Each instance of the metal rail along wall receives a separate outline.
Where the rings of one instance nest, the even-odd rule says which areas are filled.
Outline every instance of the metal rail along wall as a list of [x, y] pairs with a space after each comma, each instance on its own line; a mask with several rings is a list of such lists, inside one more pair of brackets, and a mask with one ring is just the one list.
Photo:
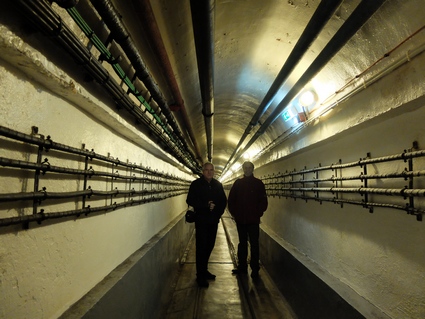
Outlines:
[[3, 181], [13, 192], [0, 194], [0, 226], [7, 226], [21, 223], [24, 229], [29, 228], [29, 223], [34, 221], [40, 223], [45, 220], [58, 218], [87, 216], [97, 213], [112, 211], [120, 208], [157, 201], [187, 193], [191, 181], [187, 180], [127, 161], [122, 161], [111, 156], [98, 154], [93, 150], [87, 150], [84, 145], [79, 149], [55, 142], [49, 136], [45, 137], [39, 134], [37, 128], [33, 126], [31, 135], [22, 133], [0, 126], [0, 136], [3, 136], [0, 150], [7, 152], [10, 156], [25, 157], [25, 160], [0, 157], [0, 164], [3, 168], [0, 175]]
[[287, 171], [261, 177], [265, 184], [268, 196], [301, 199], [307, 201], [312, 200], [320, 202], [332, 202], [339, 205], [350, 204], [363, 206], [373, 214], [374, 208], [381, 207], [402, 210], [410, 215], [414, 215], [418, 221], [422, 221], [425, 210], [425, 150], [418, 150], [418, 146], [415, 141], [412, 148], [397, 154], [374, 158], [368, 153], [366, 157], [354, 162], [344, 163], [340, 160], [334, 164], [309, 168], [305, 167], [300, 170]]

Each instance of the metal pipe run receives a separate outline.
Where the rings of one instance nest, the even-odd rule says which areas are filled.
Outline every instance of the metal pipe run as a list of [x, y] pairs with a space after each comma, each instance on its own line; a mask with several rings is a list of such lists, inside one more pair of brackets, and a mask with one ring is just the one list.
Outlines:
[[[46, 1], [29, 1], [19, 0], [14, 2], [21, 10], [41, 31], [50, 36], [64, 49], [74, 58], [77, 64], [82, 65], [91, 76], [106, 89], [116, 103], [131, 115], [136, 118], [139, 123], [142, 123], [152, 131], [156, 138], [158, 138], [168, 147], [168, 151], [181, 162], [195, 173], [199, 171], [199, 166], [193, 158], [183, 150], [179, 149], [179, 145], [173, 142], [174, 138], [169, 131], [165, 130], [165, 126], [157, 127], [142, 109], [134, 103], [128, 95], [123, 89], [109, 74], [99, 61], [93, 57], [91, 53], [62, 21], [58, 14], [55, 13]], [[97, 38], [90, 39], [96, 43]], [[99, 45], [104, 45], [100, 41]], [[166, 134], [163, 133], [163, 128]]]
[[342, 0], [323, 0], [320, 3], [294, 47], [278, 74], [249, 123], [223, 170], [224, 171], [237, 153], [242, 144], [250, 133], [253, 127], [257, 125], [259, 120], [264, 114], [274, 99], [278, 91], [286, 81], [289, 76], [323, 28], [326, 23], [328, 22], [335, 11], [341, 4]]
[[181, 141], [186, 152], [190, 152], [180, 129], [175, 119], [168, 106], [165, 98], [151, 74], [129, 34], [112, 4], [109, 0], [91, 0], [91, 2], [110, 30], [112, 36], [122, 48], [129, 59], [130, 60], [138, 78], [142, 81], [150, 93], [152, 97], [158, 104], [168, 123], [172, 128], [174, 133], [179, 141]]
[[364, 174], [342, 177], [333, 176], [329, 178], [318, 178], [306, 179], [294, 180], [280, 183], [276, 182], [276, 183], [271, 182], [270, 185], [276, 184], [287, 184], [308, 183], [329, 182], [344, 181], [357, 180], [364, 181], [362, 180], [377, 179], [402, 178], [405, 179], [416, 176], [417, 177], [421, 176], [425, 176], [425, 170], [413, 171], [409, 171], [405, 170], [405, 171], [398, 173], [397, 172], [384, 174]]
[[79, 217], [82, 215], [88, 216], [89, 214], [92, 215], [96, 213], [105, 213], [114, 211], [118, 209], [130, 206], [145, 204], [146, 203], [159, 201], [168, 198], [172, 196], [177, 196], [182, 194], [175, 194], [162, 197], [153, 197], [135, 200], [131, 200], [126, 202], [120, 203], [114, 203], [110, 205], [103, 206], [97, 207], [91, 207], [89, 206], [85, 208], [75, 210], [55, 212], [45, 213], [43, 209], [39, 212], [31, 215], [20, 216], [16, 217], [2, 218], [0, 220], [0, 227], [13, 225], [22, 224], [24, 228], [28, 228], [28, 224], [31, 222], [35, 222], [40, 223], [46, 220], [52, 219], [56, 219], [75, 216], [75, 217]]
[[240, 152], [242, 154], [248, 150], [252, 145], [268, 128], [279, 117], [286, 107], [312, 78], [317, 74], [346, 43], [380, 7], [386, 0], [379, 0], [371, 1], [363, 0], [356, 8], [346, 21], [336, 33], [304, 73], [294, 85], [265, 121]]
[[157, 178], [139, 177], [135, 176], [134, 174], [131, 176], [119, 174], [118, 172], [111, 173], [102, 171], [96, 171], [90, 166], [87, 170], [67, 168], [68, 167], [53, 166], [46, 160], [40, 164], [36, 163], [0, 157], [0, 165], [5, 167], [9, 167], [25, 169], [38, 170], [44, 175], [48, 172], [55, 173], [59, 173], [75, 175], [87, 176], [91, 178], [96, 176], [101, 177], [111, 177], [118, 181], [120, 179], [125, 180], [150, 183], [159, 183], [163, 185], [187, 185], [188, 181], [181, 180], [180, 183], [173, 182], [169, 180], [167, 175], [157, 174]]
[[[310, 169], [297, 170], [260, 177], [264, 181], [268, 196], [279, 196], [308, 199], [313, 199], [320, 202], [327, 201], [353, 203], [361, 202], [366, 208], [377, 207], [401, 208], [410, 214], [416, 215], [418, 221], [422, 221], [422, 215], [425, 209], [425, 189], [420, 187], [424, 183], [425, 170], [420, 167], [415, 170], [414, 165], [423, 166], [424, 150], [418, 150], [418, 142], [413, 142], [412, 148], [399, 154], [371, 158], [369, 152], [366, 158], [353, 162], [343, 163], [339, 159], [339, 163], [326, 166], [320, 165]], [[388, 169], [393, 169], [401, 167], [400, 163], [405, 163], [409, 167], [388, 173]], [[361, 168], [361, 173], [357, 175], [352, 175], [352, 170]], [[374, 174], [368, 173], [372, 164]], [[384, 199], [390, 203], [378, 203]], [[361, 196], [362, 200], [357, 200], [356, 196]], [[407, 185], [401, 185], [404, 180]], [[314, 197], [308, 194], [314, 192]], [[389, 196], [395, 199], [385, 199]], [[329, 194], [333, 195], [332, 201]]]
[[207, 141], [207, 151], [208, 161], [212, 162], [213, 152], [213, 144], [214, 124], [213, 120], [214, 110], [214, 38], [215, 0], [202, 1], [196, 0], [191, 0], [190, 2], [197, 59], [201, 95], [202, 99], [202, 112], [204, 119]]
[[105, 197], [114, 196], [112, 197], [129, 196], [144, 196], [160, 194], [164, 194], [175, 193], [184, 194], [188, 192], [188, 187], [183, 188], [165, 189], [164, 190], [160, 189], [146, 190], [148, 189], [140, 190], [138, 191], [134, 189], [128, 190], [122, 190], [116, 189], [108, 191], [94, 190], [89, 187], [88, 189], [80, 191], [68, 192], [49, 192], [44, 188], [43, 190], [36, 192], [20, 193], [0, 194], [0, 202], [6, 202], [26, 200], [32, 200], [43, 201], [49, 199], [60, 199], [75, 198], [85, 196], [89, 197], [94, 196]]
[[[66, 217], [73, 215], [77, 216], [98, 211], [106, 211], [123, 207], [157, 201], [187, 193], [191, 181], [137, 165], [120, 161], [120, 160], [98, 154], [93, 151], [78, 149], [52, 141], [50, 137], [44, 138], [25, 134], [0, 126], [0, 135], [19, 142], [37, 145], [37, 162], [30, 162], [0, 157], [0, 165], [12, 169], [21, 169], [34, 174], [33, 192], [27, 192], [0, 194], [0, 203], [15, 202], [20, 202], [20, 208], [25, 209], [31, 208], [28, 201], [32, 201], [32, 208], [33, 215], [8, 218], [0, 218], [0, 226], [5, 226], [22, 223], [24, 228], [28, 228], [31, 221], [41, 222], [46, 219]], [[70, 191], [58, 192], [50, 191], [44, 184], [48, 186], [52, 181], [57, 179], [57, 174], [61, 174], [61, 180]], [[72, 206], [79, 205], [82, 209], [55, 213], [45, 212], [46, 207], [53, 207], [58, 204]], [[67, 160], [67, 167], [56, 166], [50, 165], [48, 158], [42, 160], [43, 152], [52, 151], [53, 150], [60, 152], [54, 152], [54, 161]], [[107, 199], [113, 200], [118, 199], [124, 202], [98, 208], [92, 208], [86, 206], [87, 202], [104, 204]], [[75, 161], [73, 166], [78, 167], [84, 162], [86, 170], [69, 168], [69, 160]], [[82, 179], [78, 177], [70, 178], [63, 178], [64, 174], [71, 176], [84, 176], [84, 186], [82, 191], [79, 183]], [[88, 187], [88, 180], [94, 181], [96, 188]], [[95, 158], [93, 166], [87, 164]], [[120, 170], [126, 170], [123, 175]], [[106, 186], [98, 185], [103, 182]], [[72, 154], [80, 156], [68, 156]], [[98, 167], [97, 171], [93, 167]], [[54, 181], [53, 185], [57, 185]]]
[[[121, 161], [117, 158], [114, 158], [95, 153], [94, 150], [90, 151], [76, 148], [55, 142], [48, 135], [46, 139], [23, 133], [1, 126], [0, 127], [0, 135], [13, 139], [35, 145], [42, 147], [45, 150], [57, 150], [72, 154], [79, 155], [87, 157], [91, 160], [96, 159], [119, 166], [126, 167], [135, 170], [140, 170], [140, 173], [154, 176], [164, 178], [168, 180], [175, 180], [190, 184], [189, 180], [182, 179], [175, 176], [158, 172], [142, 166]], [[1, 158], [1, 165], [6, 166], [37, 169], [38, 168], [43, 171], [54, 171], [55, 167], [48, 164], [36, 164], [28, 162]], [[73, 174], [109, 176], [117, 177], [118, 176], [110, 173], [99, 173], [89, 170], [85, 171], [72, 169], [58, 168], [57, 172]]]
[[[101, 53], [101, 59], [106, 59], [111, 65], [121, 80], [127, 85], [129, 92], [133, 94], [153, 117], [156, 124], [162, 128], [164, 132], [171, 139], [167, 145], [175, 146], [184, 154], [186, 154], [187, 159], [191, 160], [194, 165], [200, 167], [196, 162], [193, 162], [193, 155], [188, 148], [186, 143], [174, 119], [169, 110], [167, 114], [172, 116], [166, 120], [163, 120], [160, 115], [144, 98], [141, 92], [139, 92], [133, 84], [133, 81], [129, 79], [119, 64], [117, 59], [115, 59], [106, 47], [86, 23], [79, 14], [75, 7], [67, 10], [70, 15], [81, 29]], [[151, 84], [149, 87], [151, 96], [155, 90], [154, 98], [156, 97], [156, 101], [163, 109], [168, 108], [164, 98], [155, 85]], [[127, 39], [124, 46], [128, 46], [129, 37], [126, 33]], [[135, 57], [133, 62], [140, 64]], [[134, 45], [132, 45], [133, 51], [136, 50]], [[140, 69], [145, 66], [138, 65]], [[134, 58], [134, 53], [129, 55]], [[114, 34], [120, 31], [114, 30]], [[172, 130], [168, 129], [170, 124]], [[140, 71], [137, 67], [135, 71]]]
[[415, 215], [417, 220], [418, 221], [422, 221], [425, 213], [425, 209], [419, 209], [401, 205], [384, 203], [349, 200], [333, 198], [320, 198], [302, 195], [295, 195], [287, 194], [273, 193], [269, 195], [271, 196], [284, 197], [288, 198], [301, 199], [306, 201], [311, 200], [320, 202], [322, 205], [322, 202], [331, 202], [335, 204], [340, 204], [342, 208], [343, 204], [351, 204], [361, 206], [369, 209], [369, 212], [372, 213], [373, 212], [373, 208], [377, 207], [382, 208], [388, 208], [400, 210], [404, 211], [411, 215]]
[[[264, 176], [264, 180], [267, 180], [277, 178], [282, 178], [297, 175], [311, 173], [328, 170], [334, 170], [354, 167], [359, 166], [361, 167], [365, 165], [389, 162], [398, 160], [402, 160], [404, 161], [425, 156], [425, 150], [420, 150], [416, 151], [405, 151], [405, 152], [393, 155], [374, 158], [370, 158], [360, 159], [359, 161], [346, 163], [342, 164], [333, 164], [326, 166], [321, 166], [309, 169], [305, 169], [298, 171], [295, 170], [290, 172], [273, 174], [273, 175]], [[399, 174], [410, 174], [407, 176], [414, 176], [416, 173], [422, 175], [422, 170], [414, 172], [405, 171]], [[363, 174], [363, 178], [367, 178]], [[405, 177], [404, 175], [399, 177]]]
[[319, 192], [338, 193], [356, 193], [361, 195], [368, 194], [375, 194], [392, 196], [413, 197], [425, 197], [425, 189], [412, 189], [402, 188], [396, 189], [374, 188], [355, 187], [349, 188], [327, 187], [290, 187], [286, 188], [281, 186], [278, 191], [297, 192], [314, 192], [321, 193]]
[[166, 49], [154, 14], [149, 0], [133, 0], [132, 3], [136, 13], [138, 16], [143, 17], [140, 22], [148, 37], [154, 51], [160, 62], [159, 63], [163, 70], [164, 76], [174, 98], [174, 104], [170, 107], [173, 112], [181, 114], [184, 126], [194, 147], [198, 161], [202, 163], [203, 161], [200, 149], [198, 143], [198, 139], [195, 134], [186, 109], [184, 101], [182, 97], [176, 77], [176, 72], [174, 72]]

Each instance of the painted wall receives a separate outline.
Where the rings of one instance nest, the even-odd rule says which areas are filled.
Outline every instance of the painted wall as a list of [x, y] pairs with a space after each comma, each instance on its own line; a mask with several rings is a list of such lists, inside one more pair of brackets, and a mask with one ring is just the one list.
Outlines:
[[[185, 196], [181, 195], [157, 202], [126, 208], [89, 218], [69, 219], [64, 222], [45, 222], [40, 225], [30, 224], [29, 230], [22, 230], [21, 226], [0, 227], [0, 318], [56, 318], [83, 296], [106, 276], [185, 210]], [[20, 65], [29, 71], [25, 73], [0, 58], [0, 81], [1, 85], [0, 106], [0, 125], [29, 134], [32, 126], [38, 126], [40, 135], [50, 135], [54, 141], [78, 148], [84, 143], [87, 149], [93, 149], [99, 154], [112, 156], [180, 177], [191, 180], [192, 176], [166, 161], [168, 157], [144, 136], [129, 125], [112, 111], [97, 98], [91, 95], [62, 71], [26, 44], [10, 33], [2, 32], [1, 47], [13, 53], [8, 58], [27, 62]], [[32, 192], [32, 181], [18, 172], [17, 175], [2, 177], [0, 193], [23, 192]], [[33, 161], [26, 152], [5, 148], [6, 143], [3, 138], [0, 156]], [[23, 212], [0, 207], [0, 217], [10, 217]], [[62, 191], [76, 191], [68, 188], [68, 183], [58, 180], [55, 186]], [[32, 72], [43, 81], [43, 85], [29, 76]], [[47, 87], [58, 89], [54, 94]], [[71, 101], [79, 101], [78, 107]]]
[[[263, 230], [343, 297], [367, 318], [425, 318], [425, 251], [422, 244], [425, 240], [425, 224], [399, 210], [376, 207], [371, 215], [364, 207], [347, 204], [341, 207], [332, 203], [289, 199], [275, 197], [270, 199], [270, 206], [263, 219]], [[348, 102], [336, 109], [323, 121], [318, 121], [294, 136], [279, 148], [274, 150], [259, 160], [255, 174], [259, 177], [275, 173], [329, 165], [341, 159], [343, 163], [355, 161], [366, 156], [369, 151], [372, 157], [399, 154], [412, 147], [413, 141], [418, 141], [420, 150], [425, 148], [425, 106], [423, 74], [425, 67], [425, 57], [422, 53], [417, 59], [402, 67], [355, 96]], [[378, 173], [387, 173], [395, 169], [388, 164]], [[414, 169], [424, 169], [423, 161]], [[357, 168], [357, 175], [362, 172]]]

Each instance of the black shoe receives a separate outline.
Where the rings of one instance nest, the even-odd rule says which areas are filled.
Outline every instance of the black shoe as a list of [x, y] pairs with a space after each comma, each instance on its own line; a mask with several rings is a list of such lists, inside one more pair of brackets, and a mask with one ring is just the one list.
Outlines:
[[216, 277], [217, 276], [213, 274], [208, 271], [207, 271], [205, 275], [205, 278], [208, 280], [215, 280]]
[[248, 273], [247, 269], [243, 269], [237, 268], [232, 270], [232, 274], [237, 274], [235, 275], [240, 274], [246, 274]]
[[199, 287], [203, 287], [205, 288], [209, 287], [209, 284], [205, 278], [197, 278], [196, 281]]

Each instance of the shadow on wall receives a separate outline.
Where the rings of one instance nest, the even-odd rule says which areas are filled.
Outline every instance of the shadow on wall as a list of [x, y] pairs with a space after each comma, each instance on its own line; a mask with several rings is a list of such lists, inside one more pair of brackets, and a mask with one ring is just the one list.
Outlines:
[[171, 299], [172, 290], [163, 287], [171, 287], [178, 274], [179, 266], [179, 261], [183, 255], [194, 229], [192, 224], [186, 224], [182, 213], [162, 231], [155, 236], [119, 266], [87, 294], [60, 317], [62, 319], [75, 319], [124, 318], [128, 319], [151, 318], [163, 318], [164, 313], [160, 312], [168, 310], [166, 305]]
[[362, 319], [366, 318], [362, 315], [319, 278], [308, 269], [291, 254], [287, 251], [261, 229], [261, 241], [260, 258], [262, 263], [273, 279], [275, 284], [288, 302], [293, 310], [297, 315], [299, 319], [327, 319], [331, 318], [346, 319]]

